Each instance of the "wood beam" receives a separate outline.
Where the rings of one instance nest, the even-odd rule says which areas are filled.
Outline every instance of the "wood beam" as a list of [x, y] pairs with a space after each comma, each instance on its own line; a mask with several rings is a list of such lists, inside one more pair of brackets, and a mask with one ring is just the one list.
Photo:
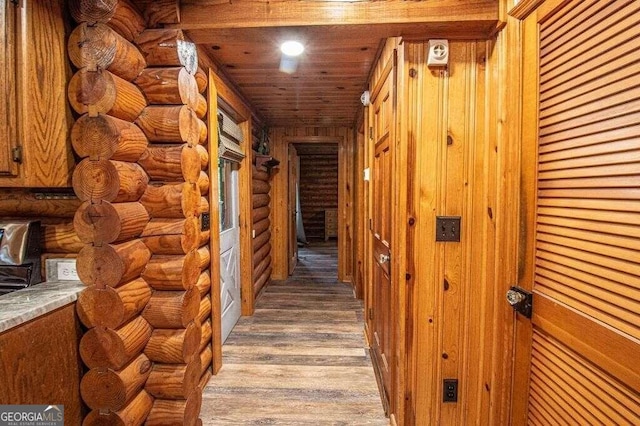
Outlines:
[[236, 28], [249, 27], [308, 26], [325, 25], [329, 23], [341, 25], [408, 23], [431, 23], [485, 21], [498, 21], [498, 2], [491, 0], [449, 0], [410, 2], [399, 0], [373, 1], [319, 1], [297, 0], [240, 0], [222, 3], [218, 0], [188, 0], [182, 2], [180, 28], [187, 29]]

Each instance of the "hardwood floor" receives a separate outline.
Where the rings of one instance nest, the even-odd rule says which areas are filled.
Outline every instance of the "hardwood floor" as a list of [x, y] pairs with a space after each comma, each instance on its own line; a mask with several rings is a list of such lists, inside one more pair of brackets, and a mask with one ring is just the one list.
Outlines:
[[337, 250], [335, 242], [320, 243], [299, 251], [300, 260], [293, 276], [286, 281], [272, 283], [258, 300], [254, 317], [241, 318], [223, 347], [223, 366], [219, 374], [211, 379], [204, 392], [201, 416], [204, 425], [387, 425], [372, 366], [363, 336], [363, 304], [354, 298], [351, 286], [337, 282]]

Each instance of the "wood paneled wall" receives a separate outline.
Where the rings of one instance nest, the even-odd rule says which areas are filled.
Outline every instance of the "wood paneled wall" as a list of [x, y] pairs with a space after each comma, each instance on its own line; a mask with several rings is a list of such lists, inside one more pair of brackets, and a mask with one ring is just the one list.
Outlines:
[[325, 219], [324, 210], [329, 209], [338, 209], [338, 153], [336, 145], [335, 153], [306, 155], [299, 152], [300, 162], [300, 176], [299, 193], [303, 223], [306, 237], [310, 239], [325, 239]]
[[347, 127], [337, 127], [333, 128], [321, 127], [277, 127], [271, 129], [270, 139], [271, 143], [270, 155], [281, 161], [280, 166], [274, 170], [272, 185], [272, 245], [273, 269], [272, 278], [279, 280], [286, 279], [288, 272], [288, 212], [287, 208], [288, 198], [288, 144], [293, 143], [339, 143], [339, 151], [338, 226], [338, 276], [339, 280], [347, 282], [351, 281], [353, 258], [353, 195], [354, 129]]
[[[394, 184], [392, 252], [392, 278], [397, 364], [391, 415], [398, 424], [509, 424], [514, 315], [503, 296], [518, 277], [519, 139], [519, 105], [517, 68], [508, 68], [509, 55], [518, 53], [516, 31], [492, 41], [450, 41], [449, 65], [445, 68], [429, 68], [426, 64], [427, 44], [420, 42], [389, 40], [383, 49], [378, 66], [373, 70], [370, 84], [373, 88], [395, 48], [397, 52], [397, 98], [393, 111], [397, 134], [394, 155]], [[362, 189], [359, 226], [364, 227], [363, 244], [365, 253], [362, 257], [366, 306], [371, 306], [371, 238], [366, 229], [367, 218], [371, 217], [370, 184], [364, 180]], [[462, 216], [461, 242], [435, 242], [436, 216]], [[443, 403], [443, 379], [459, 379], [458, 403]], [[369, 168], [373, 154], [370, 139], [365, 136], [356, 157], [360, 168]], [[370, 126], [365, 113], [364, 128]]]

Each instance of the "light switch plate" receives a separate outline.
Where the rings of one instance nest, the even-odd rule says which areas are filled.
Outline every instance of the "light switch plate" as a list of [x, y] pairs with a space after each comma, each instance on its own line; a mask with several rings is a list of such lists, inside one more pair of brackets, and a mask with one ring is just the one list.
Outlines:
[[363, 176], [364, 181], [369, 181], [370, 179], [370, 170], [371, 169], [368, 168], [364, 169]]
[[69, 261], [59, 262], [57, 265], [57, 277], [59, 281], [78, 281], [79, 279], [76, 268], [76, 263], [74, 259], [73, 261]]

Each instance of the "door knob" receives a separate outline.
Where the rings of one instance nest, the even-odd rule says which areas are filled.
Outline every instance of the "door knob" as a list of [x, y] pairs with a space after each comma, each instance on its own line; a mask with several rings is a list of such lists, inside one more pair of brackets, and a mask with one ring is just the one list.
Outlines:
[[517, 312], [521, 314], [527, 318], [531, 318], [533, 305], [533, 294], [519, 287], [511, 287], [506, 294], [506, 298], [508, 302], [513, 308]]
[[388, 255], [383, 254], [379, 254], [379, 263], [382, 264], [383, 264], [390, 261], [390, 256]]

